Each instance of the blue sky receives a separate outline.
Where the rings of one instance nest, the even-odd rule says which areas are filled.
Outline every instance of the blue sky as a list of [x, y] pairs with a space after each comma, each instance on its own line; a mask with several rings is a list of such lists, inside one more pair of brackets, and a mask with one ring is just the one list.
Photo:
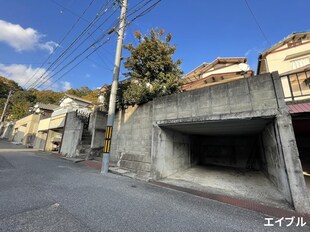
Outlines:
[[[1, 11], [0, 20], [0, 75], [7, 77], [16, 81], [22, 86], [27, 87], [31, 85], [36, 86], [42, 83], [41, 89], [50, 88], [57, 90], [87, 86], [93, 89], [106, 83], [110, 84], [112, 80], [112, 73], [116, 43], [115, 33], [107, 35], [97, 45], [89, 46], [109, 30], [119, 15], [119, 9], [111, 4], [114, 0], [0, 0]], [[124, 44], [137, 43], [133, 36], [134, 31], [139, 30], [144, 34], [148, 33], [151, 28], [162, 28], [171, 33], [173, 37], [171, 43], [178, 47], [174, 57], [183, 60], [181, 67], [185, 74], [204, 62], [210, 62], [219, 57], [248, 57], [248, 62], [252, 69], [256, 70], [258, 54], [284, 38], [293, 32], [310, 31], [310, 19], [309, 14], [310, 0], [247, 0], [263, 32], [261, 32], [244, 0], [229, 0], [223, 1], [207, 0], [162, 0], [152, 11], [132, 22], [127, 29]], [[61, 60], [49, 69], [48, 68], [84, 30], [99, 12], [103, 8], [101, 19], [81, 38], [85, 40], [80, 46], [72, 47], [72, 55], [65, 59]], [[134, 7], [142, 0], [129, 0], [129, 10], [132, 14], [129, 20], [139, 13], [134, 11]], [[68, 66], [65, 65], [88, 47], [87, 52], [80, 56]], [[86, 59], [71, 71], [65, 74], [69, 69], [83, 58]], [[122, 56], [127, 57], [129, 53], [124, 50]], [[101, 28], [95, 29], [98, 24], [102, 24]], [[87, 54], [93, 52], [91, 56], [85, 58]], [[86, 13], [80, 17], [88, 6]], [[126, 71], [122, 66], [122, 72]]]

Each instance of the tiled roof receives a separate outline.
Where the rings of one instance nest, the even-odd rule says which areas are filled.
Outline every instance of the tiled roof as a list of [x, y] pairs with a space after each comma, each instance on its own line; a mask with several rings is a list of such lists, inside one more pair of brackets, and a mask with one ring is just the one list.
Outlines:
[[264, 56], [278, 48], [282, 46], [289, 41], [295, 38], [301, 38], [306, 36], [310, 34], [310, 31], [307, 31], [303, 32], [295, 32], [289, 35], [285, 38], [260, 54], [263, 56]]
[[66, 95], [60, 100], [62, 101], [65, 97], [69, 97], [69, 98], [77, 100], [85, 103], [92, 104], [94, 104], [92, 102], [81, 98], [73, 95], [68, 94], [64, 94]]
[[39, 106], [36, 108], [43, 109], [52, 111], [60, 106], [57, 105], [51, 104], [46, 104], [38, 102], [36, 105]]

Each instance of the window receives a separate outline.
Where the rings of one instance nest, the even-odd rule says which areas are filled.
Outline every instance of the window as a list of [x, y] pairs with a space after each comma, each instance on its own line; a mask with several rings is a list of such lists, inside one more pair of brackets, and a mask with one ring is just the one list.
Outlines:
[[298, 59], [293, 61], [291, 61], [292, 66], [292, 70], [302, 67], [306, 65], [310, 64], [310, 60], [309, 57], [305, 57], [305, 58]]

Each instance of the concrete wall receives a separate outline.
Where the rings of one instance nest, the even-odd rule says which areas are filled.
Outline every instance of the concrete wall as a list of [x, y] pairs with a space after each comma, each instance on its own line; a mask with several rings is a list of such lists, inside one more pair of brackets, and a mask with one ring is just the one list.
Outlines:
[[152, 130], [153, 124], [159, 125], [169, 123], [189, 122], [198, 121], [217, 120], [235, 118], [244, 118], [276, 115], [278, 103], [275, 92], [274, 83], [280, 81], [278, 77], [273, 78], [268, 74], [242, 79], [235, 81], [210, 87], [158, 98], [153, 101], [140, 106], [130, 107], [117, 113], [114, 124], [111, 148], [111, 161], [120, 166], [136, 170], [149, 170], [151, 158], [151, 146], [156, 146], [153, 141], [152, 145]]
[[76, 117], [76, 113], [74, 112], [69, 112], [66, 117], [65, 124], [62, 141], [60, 153], [68, 157], [75, 157], [76, 154], [76, 150], [79, 143], [80, 142], [83, 131], [83, 123]]
[[111, 162], [118, 165], [118, 166], [123, 167], [140, 172], [150, 172], [151, 151], [152, 137], [153, 108], [153, 102], [145, 103], [142, 107], [137, 106], [126, 109], [117, 113], [115, 119], [112, 137], [111, 149]]
[[14, 127], [14, 123], [10, 122], [7, 123], [6, 122], [2, 131], [1, 138], [6, 139], [10, 141], [12, 138]]
[[276, 129], [273, 121], [272, 123], [268, 124], [262, 133], [261, 137], [262, 147], [262, 151], [264, 151], [264, 160], [266, 161], [264, 166], [265, 172], [269, 179], [277, 188], [281, 192], [288, 202], [292, 203], [292, 198], [291, 194], [287, 175], [285, 169], [286, 169], [284, 160], [281, 152], [279, 151], [281, 150], [279, 142], [280, 142], [276, 134]]
[[[275, 144], [265, 141], [268, 159], [267, 169], [272, 179], [288, 200], [292, 199], [294, 207], [299, 211], [310, 212], [309, 201], [303, 177], [290, 116], [284, 100], [284, 96], [279, 77], [276, 72], [271, 75], [265, 74], [205, 88], [162, 97], [140, 106], [132, 107], [117, 113], [113, 131], [111, 150], [111, 160], [123, 167], [136, 171], [150, 171], [153, 179], [163, 178], [179, 170], [190, 166], [190, 138], [184, 133], [173, 132], [163, 128], [169, 125], [199, 123], [237, 119], [242, 120], [250, 120], [254, 118], [276, 118], [275, 123], [278, 151], [274, 152]], [[265, 140], [274, 136], [268, 137], [264, 131]], [[285, 182], [287, 177], [289, 185]], [[277, 169], [282, 170], [277, 173]]]
[[99, 111], [95, 111], [95, 112], [91, 114], [89, 126], [89, 130], [91, 131], [92, 135], [91, 147], [92, 149], [96, 149], [103, 148], [105, 135], [105, 131], [107, 123], [107, 115], [105, 112]]
[[279, 140], [279, 144], [281, 144], [280, 151], [284, 159], [285, 166], [288, 179], [294, 207], [298, 211], [306, 213], [310, 213], [310, 201], [307, 190], [300, 161], [292, 124], [291, 117], [288, 112], [282, 112], [277, 115], [275, 123], [276, 132]]
[[36, 137], [34, 142], [34, 146], [32, 146], [36, 149], [44, 150], [45, 145], [47, 137], [47, 132], [45, 132], [39, 131], [38, 133], [37, 131]]
[[51, 118], [47, 118], [45, 119], [41, 119], [38, 126], [38, 131], [47, 131], [49, 128], [49, 126]]
[[35, 134], [37, 133], [39, 121], [40, 121], [41, 115], [39, 114], [31, 114], [17, 121], [16, 122], [14, 126], [14, 133], [13, 140], [17, 142], [21, 142], [25, 145], [30, 144], [28, 145], [33, 145], [34, 140], [35, 138]]
[[191, 143], [190, 136], [167, 129], [162, 129], [157, 126], [153, 126], [153, 144], [154, 144], [152, 152], [152, 179], [160, 179], [166, 177], [175, 173], [181, 170], [188, 169], [191, 165]]

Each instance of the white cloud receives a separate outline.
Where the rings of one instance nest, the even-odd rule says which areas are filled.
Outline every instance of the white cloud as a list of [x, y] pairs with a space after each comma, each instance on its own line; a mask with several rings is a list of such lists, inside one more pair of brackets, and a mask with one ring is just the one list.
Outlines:
[[[0, 76], [3, 76], [16, 82], [21, 86], [27, 87], [31, 85], [32, 83], [36, 81], [36, 85], [37, 85], [43, 82], [42, 75], [45, 80], [49, 77], [49, 72], [48, 72], [43, 68], [33, 68], [30, 66], [23, 65], [21, 64], [17, 64], [5, 65], [0, 63]], [[41, 88], [43, 88], [51, 84], [51, 80], [47, 80]], [[37, 79], [40, 78], [40, 80]]]
[[39, 49], [49, 51], [47, 52], [52, 53], [57, 46], [59, 46], [56, 42], [50, 41], [46, 42], [42, 42], [41, 39], [46, 36], [44, 35], [39, 33], [39, 32], [32, 28], [24, 28], [17, 24], [13, 24], [9, 22], [2, 20], [0, 20], [0, 42], [3, 42], [14, 48], [16, 51], [20, 52], [25, 51], [29, 51]]
[[38, 47], [44, 50], [44, 49], [48, 51], [50, 55], [52, 53], [54, 53], [52, 52], [56, 49], [55, 48], [59, 46], [56, 42], [50, 41], [48, 42], [47, 42], [43, 44], [38, 44]]
[[72, 87], [71, 83], [66, 81], [63, 81], [61, 82], [62, 86], [63, 89], [61, 90], [66, 91], [68, 90], [73, 88]]
[[85, 76], [85, 78], [90, 78], [92, 76], [88, 73], [86, 73]]

